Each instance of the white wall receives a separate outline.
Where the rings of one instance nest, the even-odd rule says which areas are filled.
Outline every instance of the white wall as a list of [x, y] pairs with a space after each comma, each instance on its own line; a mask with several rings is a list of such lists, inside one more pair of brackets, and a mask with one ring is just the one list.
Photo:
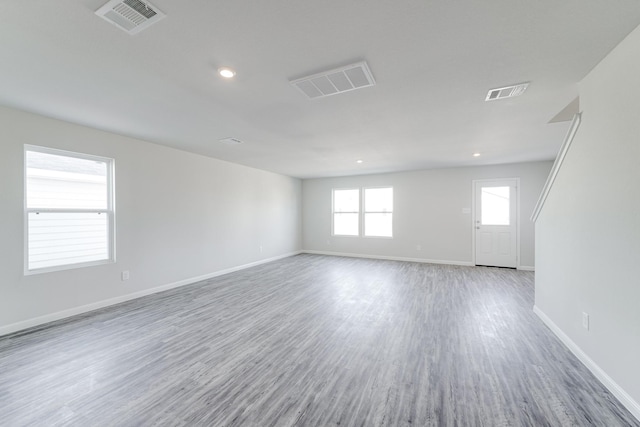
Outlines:
[[[536, 311], [547, 323], [626, 405], [640, 419], [640, 264], [640, 85], [637, 80], [640, 75], [640, 28], [634, 31], [579, 84], [582, 123], [536, 223]], [[590, 327], [588, 331], [582, 327], [582, 312], [589, 313]]]
[[[471, 264], [473, 255], [472, 214], [461, 213], [463, 208], [472, 208], [472, 180], [481, 179], [520, 177], [521, 209], [520, 213], [521, 233], [521, 244], [520, 265], [525, 268], [534, 268], [534, 232], [533, 225], [529, 218], [551, 167], [552, 162], [534, 162], [508, 165], [442, 169], [347, 177], [303, 180], [303, 247], [306, 251], [339, 253], [462, 264]], [[394, 239], [331, 236], [332, 188], [394, 186]], [[421, 251], [415, 248], [421, 244]]]
[[[300, 180], [234, 164], [11, 109], [0, 107], [0, 314], [0, 334], [140, 295], [241, 266], [298, 252], [301, 248], [301, 184]], [[23, 276], [23, 144], [38, 145], [115, 158], [117, 224], [116, 247], [117, 263], [29, 276]], [[122, 270], [130, 270], [131, 280], [124, 282], [119, 279]]]

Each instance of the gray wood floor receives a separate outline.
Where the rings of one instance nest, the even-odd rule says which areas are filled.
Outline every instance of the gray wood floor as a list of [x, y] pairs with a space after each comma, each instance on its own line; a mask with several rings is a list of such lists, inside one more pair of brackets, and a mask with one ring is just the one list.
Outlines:
[[0, 339], [0, 426], [60, 425], [89, 426], [329, 426], [636, 426], [640, 425], [533, 314], [533, 273], [503, 269], [451, 266], [306, 255], [300, 255], [98, 311]]

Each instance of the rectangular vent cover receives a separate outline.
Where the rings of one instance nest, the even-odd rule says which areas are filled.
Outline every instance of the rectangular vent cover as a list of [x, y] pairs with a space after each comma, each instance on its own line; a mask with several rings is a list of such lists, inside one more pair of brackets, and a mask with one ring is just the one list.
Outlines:
[[226, 138], [220, 139], [219, 142], [220, 142], [227, 145], [238, 145], [244, 143], [241, 140], [233, 137], [228, 137]]
[[290, 83], [311, 99], [319, 98], [363, 88], [375, 85], [375, 81], [366, 62], [362, 61], [357, 63], [311, 75], [290, 81]]
[[517, 85], [500, 88], [492, 89], [487, 94], [485, 101], [497, 100], [500, 99], [509, 98], [521, 95], [528, 87], [529, 83], [522, 83]]
[[130, 34], [135, 34], [139, 32], [165, 17], [166, 15], [150, 3], [139, 0], [111, 0], [96, 11], [95, 13], [99, 16]]

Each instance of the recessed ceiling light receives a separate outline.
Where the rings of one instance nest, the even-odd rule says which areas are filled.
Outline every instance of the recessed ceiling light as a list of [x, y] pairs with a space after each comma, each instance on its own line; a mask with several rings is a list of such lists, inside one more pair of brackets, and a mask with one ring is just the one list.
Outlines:
[[236, 74], [236, 72], [232, 69], [228, 67], [222, 67], [218, 69], [218, 71], [219, 75], [225, 78], [233, 78]]
[[356, 160], [356, 163], [360, 164], [363, 163], [363, 160]]
[[482, 154], [475, 152], [477, 153], [473, 153], [473, 157], [478, 157]]

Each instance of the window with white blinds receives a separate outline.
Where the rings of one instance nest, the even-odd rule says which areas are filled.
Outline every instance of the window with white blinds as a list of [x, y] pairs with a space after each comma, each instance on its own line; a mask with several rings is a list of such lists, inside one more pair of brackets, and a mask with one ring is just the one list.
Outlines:
[[33, 146], [25, 146], [25, 201], [26, 247], [25, 267], [26, 273], [44, 272], [112, 262], [114, 258], [113, 160], [106, 158]]

